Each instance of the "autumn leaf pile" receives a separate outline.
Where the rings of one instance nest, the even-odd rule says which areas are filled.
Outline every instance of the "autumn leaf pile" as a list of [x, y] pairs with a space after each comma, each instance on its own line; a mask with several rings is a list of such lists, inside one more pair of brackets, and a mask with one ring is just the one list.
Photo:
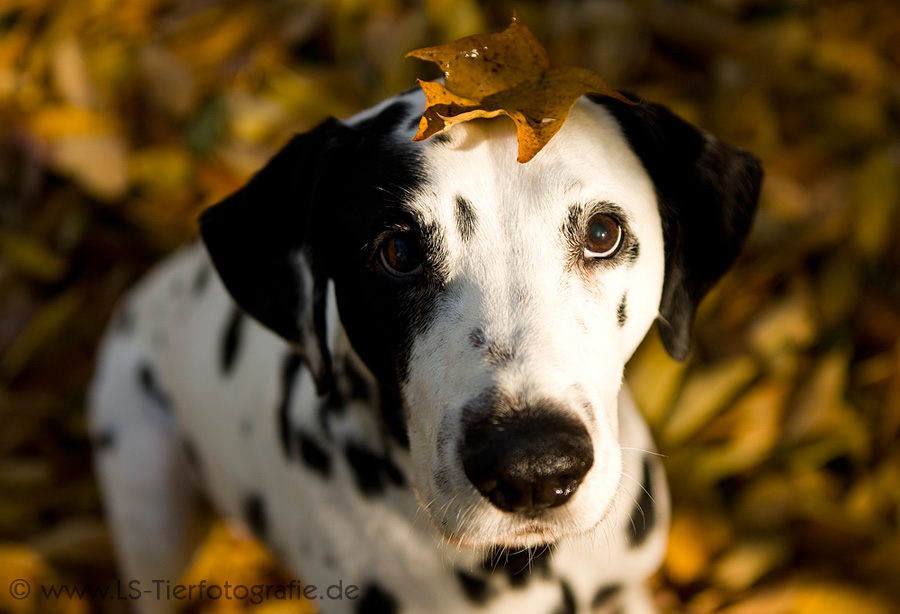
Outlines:
[[[691, 362], [673, 363], [652, 334], [627, 367], [628, 378], [664, 455], [675, 503], [669, 555], [653, 586], [659, 603], [670, 614], [891, 614], [900, 612], [900, 163], [900, 4], [878, 0], [699, 0], [687, 3], [525, 1], [514, 6], [546, 47], [553, 66], [585, 66], [612, 83], [666, 104], [691, 121], [761, 157], [767, 172], [760, 214], [740, 262], [702, 305]], [[193, 235], [195, 212], [235, 188], [295, 131], [308, 128], [328, 114], [344, 116], [415, 84], [439, 76], [422, 63], [401, 59], [409, 50], [503, 29], [514, 7], [484, 8], [471, 0], [296, 2], [153, 0], [7, 0], [0, 4], [0, 587], [0, 612], [121, 612], [121, 603], [15, 601], [6, 593], [10, 580], [106, 584], [116, 578], [92, 474], [82, 406], [96, 342], [117, 296], [159, 257]], [[189, 576], [271, 583], [278, 573], [254, 543], [220, 526]], [[295, 612], [304, 604], [219, 602], [185, 605], [185, 610]]]

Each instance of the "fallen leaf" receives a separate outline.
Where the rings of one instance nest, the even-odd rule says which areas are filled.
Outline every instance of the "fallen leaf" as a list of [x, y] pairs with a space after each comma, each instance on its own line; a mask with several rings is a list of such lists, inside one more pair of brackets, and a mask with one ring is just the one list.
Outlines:
[[677, 584], [688, 585], [697, 580], [705, 574], [712, 560], [729, 539], [728, 527], [711, 516], [702, 517], [698, 514], [694, 513], [676, 511], [672, 518], [669, 535], [669, 543], [663, 567], [667, 576]]
[[460, 122], [503, 115], [510, 117], [516, 124], [519, 145], [518, 162], [529, 162], [561, 128], [577, 99], [586, 93], [592, 92], [612, 97], [629, 104], [636, 104], [608, 86], [600, 76], [584, 68], [568, 67], [551, 69], [546, 51], [529, 29], [514, 17], [510, 26], [501, 33], [469, 36], [444, 45], [415, 50], [406, 55], [438, 64], [444, 72], [445, 83], [418, 81], [426, 95], [427, 105], [414, 141], [421, 141], [440, 133]]
[[11, 380], [25, 368], [32, 357], [39, 349], [57, 337], [61, 330], [77, 313], [84, 300], [83, 292], [78, 288], [73, 288], [65, 292], [43, 306], [7, 350], [0, 363], [0, 379]]
[[64, 99], [71, 104], [78, 107], [91, 107], [95, 97], [89, 76], [87, 65], [81, 46], [75, 38], [70, 36], [59, 43], [54, 51], [53, 59], [54, 69], [53, 73], [56, 87]]
[[708, 445], [700, 450], [696, 463], [696, 479], [711, 483], [752, 469], [762, 463], [770, 456], [780, 437], [782, 416], [789, 390], [784, 382], [762, 382], [742, 396], [728, 413], [732, 419], [728, 441], [722, 445]]
[[723, 556], [715, 565], [712, 572], [715, 583], [720, 586], [734, 592], [748, 589], [761, 578], [775, 569], [785, 561], [789, 554], [786, 542], [776, 539], [770, 539], [762, 541], [747, 541], [738, 544]]
[[674, 360], [667, 354], [657, 333], [655, 327], [641, 344], [626, 367], [626, 376], [628, 384], [636, 403], [652, 427], [659, 428], [665, 419], [683, 385], [687, 369], [687, 363]]
[[726, 407], [757, 377], [759, 370], [753, 359], [745, 356], [738, 356], [696, 371], [688, 379], [663, 433], [663, 440], [667, 446], [675, 446], [683, 443]]
[[107, 202], [116, 200], [124, 196], [128, 188], [127, 142], [119, 135], [87, 134], [89, 135], [64, 137], [52, 143], [52, 159], [56, 169], [72, 178], [91, 196]]
[[847, 586], [831, 585], [809, 581], [800, 581], [787, 584], [754, 596], [723, 611], [723, 614], [888, 614], [895, 611], [894, 607], [885, 600], [862, 590]]
[[12, 269], [28, 277], [45, 282], [51, 282], [58, 281], [67, 270], [67, 263], [41, 242], [33, 237], [5, 229], [0, 229], [0, 255]]
[[852, 218], [852, 238], [856, 245], [857, 251], [870, 261], [877, 261], [896, 239], [897, 213], [900, 200], [900, 184], [897, 180], [900, 166], [894, 153], [878, 152], [871, 155], [856, 173], [851, 188], [852, 207], [855, 214]]

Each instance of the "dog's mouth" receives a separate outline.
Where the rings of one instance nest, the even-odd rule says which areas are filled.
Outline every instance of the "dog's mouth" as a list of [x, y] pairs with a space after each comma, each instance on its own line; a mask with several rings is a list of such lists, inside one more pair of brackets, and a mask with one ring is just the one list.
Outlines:
[[442, 538], [449, 544], [457, 548], [476, 549], [532, 549], [546, 547], [555, 544], [563, 537], [558, 531], [538, 523], [531, 523], [526, 526], [508, 531], [493, 534], [486, 538], [479, 536], [446, 531], [439, 528]]
[[452, 506], [432, 505], [423, 507], [442, 541], [457, 548], [474, 549], [494, 548], [517, 549], [526, 549], [555, 544], [577, 536], [591, 534], [606, 522], [614, 507], [611, 499], [606, 506], [592, 508], [600, 512], [586, 517], [583, 510], [572, 510], [565, 507], [548, 509], [532, 514], [518, 514], [502, 513], [492, 507], [485, 509], [483, 505], [471, 508], [457, 509]]

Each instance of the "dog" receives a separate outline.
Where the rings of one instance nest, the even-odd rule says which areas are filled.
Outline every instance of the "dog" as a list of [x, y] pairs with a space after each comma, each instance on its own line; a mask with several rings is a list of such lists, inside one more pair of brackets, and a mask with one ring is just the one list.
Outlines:
[[646, 425], [622, 382], [624, 365], [655, 321], [667, 352], [679, 361], [687, 357], [696, 305], [734, 261], [753, 220], [762, 176], [759, 160], [706, 134], [653, 102], [628, 103], [589, 95], [578, 100], [561, 130], [531, 162], [518, 164], [514, 124], [504, 119], [468, 121], [422, 143], [411, 142], [425, 106], [419, 89], [403, 93], [345, 121], [330, 119], [292, 140], [240, 190], [201, 214], [199, 241], [170, 257], [123, 299], [102, 342], [89, 405], [97, 468], [120, 565], [139, 611], [168, 612], [176, 603], [157, 589], [179, 577], [209, 525], [204, 499], [221, 514], [240, 519], [292, 573], [319, 591], [305, 594], [323, 614], [514, 612], [643, 614], [657, 611], [646, 583], [664, 557], [669, 509], [665, 476]]

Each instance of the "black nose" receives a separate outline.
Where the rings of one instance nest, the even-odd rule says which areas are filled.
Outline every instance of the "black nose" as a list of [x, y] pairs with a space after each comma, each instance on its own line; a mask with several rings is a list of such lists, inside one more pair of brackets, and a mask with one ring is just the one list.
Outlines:
[[465, 473], [475, 488], [495, 506], [504, 511], [529, 515], [566, 503], [577, 489], [593, 463], [593, 449], [589, 433], [580, 421], [556, 410], [538, 407], [529, 407], [515, 412], [503, 412], [504, 416], [490, 415], [477, 417], [466, 426], [462, 448], [462, 459]]

